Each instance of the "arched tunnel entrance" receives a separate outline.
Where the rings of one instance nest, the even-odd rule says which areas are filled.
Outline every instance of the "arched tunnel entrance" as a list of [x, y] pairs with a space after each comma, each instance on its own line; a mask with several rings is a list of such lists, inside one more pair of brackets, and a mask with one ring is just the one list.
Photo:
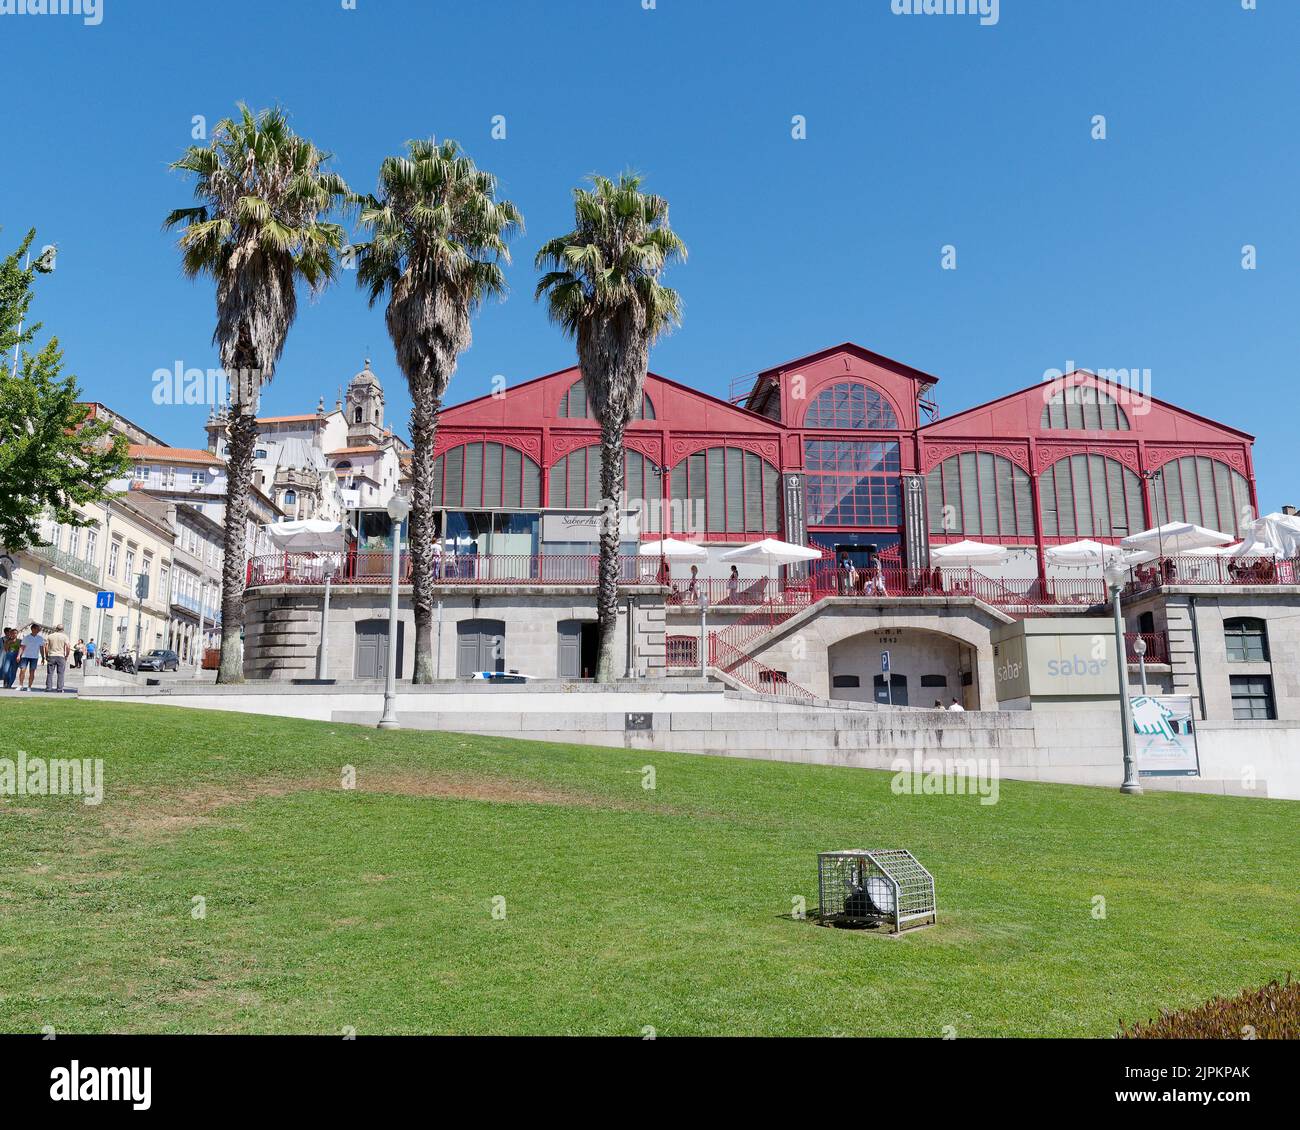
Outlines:
[[[870, 630], [841, 640], [828, 648], [831, 699], [930, 708], [938, 703], [947, 709], [954, 698], [967, 710], [979, 709], [975, 648], [958, 638], [928, 629], [897, 627]], [[882, 671], [882, 654], [889, 652], [889, 675]]]

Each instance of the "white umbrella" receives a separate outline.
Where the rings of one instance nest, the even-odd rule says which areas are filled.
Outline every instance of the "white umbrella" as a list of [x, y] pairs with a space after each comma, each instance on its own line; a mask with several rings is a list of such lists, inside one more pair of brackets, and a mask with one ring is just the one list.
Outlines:
[[769, 580], [772, 568], [779, 566], [822, 559], [823, 554], [821, 550], [769, 538], [755, 542], [721, 554], [721, 560], [754, 563], [765, 563], [769, 570]]
[[1171, 522], [1155, 528], [1137, 533], [1123, 539], [1120, 544], [1125, 548], [1152, 551], [1165, 555], [1194, 552], [1233, 542], [1233, 536], [1187, 522]]
[[637, 551], [640, 556], [699, 560], [706, 559], [708, 554], [706, 549], [696, 544], [669, 537], [661, 540], [642, 543]]
[[765, 538], [759, 541], [721, 554], [722, 560], [782, 565], [821, 559], [823, 555], [821, 550], [769, 538]]
[[1262, 542], [1253, 542], [1247, 540], [1230, 546], [1199, 551], [1204, 555], [1209, 556], [1236, 557], [1275, 557], [1282, 555], [1282, 551], [1275, 546]]
[[939, 565], [970, 566], [982, 564], [997, 564], [1005, 559], [1007, 551], [1004, 547], [970, 540], [964, 540], [958, 543], [933, 547], [930, 552], [931, 562]]
[[1245, 556], [1279, 556], [1287, 558], [1300, 557], [1300, 517], [1275, 512], [1256, 520], [1245, 534], [1240, 555]]
[[348, 526], [315, 519], [307, 519], [268, 524], [266, 528], [268, 537], [277, 548], [284, 552], [333, 552], [345, 549], [348, 531]]
[[1089, 538], [1061, 545], [1048, 547], [1045, 552], [1047, 559], [1057, 565], [1103, 565], [1114, 559], [1124, 557], [1123, 551], [1117, 546], [1103, 544]]

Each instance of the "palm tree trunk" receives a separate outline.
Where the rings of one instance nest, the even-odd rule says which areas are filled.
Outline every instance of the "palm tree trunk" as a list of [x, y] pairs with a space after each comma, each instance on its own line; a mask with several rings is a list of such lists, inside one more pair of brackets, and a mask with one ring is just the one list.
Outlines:
[[602, 506], [604, 511], [600, 525], [600, 551], [597, 596], [599, 636], [596, 675], [597, 683], [614, 683], [617, 678], [618, 589], [621, 505], [624, 491], [624, 426], [612, 420], [603, 420], [601, 431], [602, 472], [601, 477]]
[[222, 581], [222, 627], [220, 664], [217, 683], [239, 683], [244, 682], [242, 632], [245, 621], [244, 591], [246, 578], [247, 536], [246, 530], [252, 477], [253, 459], [257, 433], [255, 412], [235, 409], [231, 416], [226, 455], [227, 489], [225, 511], [224, 555]]
[[413, 683], [421, 684], [434, 682], [433, 629], [433, 590], [436, 580], [434, 543], [435, 537], [433, 487], [434, 444], [441, 401], [434, 382], [426, 381], [411, 389], [413, 405], [410, 419], [413, 451], [411, 472], [412, 490], [409, 549], [411, 564], [412, 599], [415, 623], [415, 654]]

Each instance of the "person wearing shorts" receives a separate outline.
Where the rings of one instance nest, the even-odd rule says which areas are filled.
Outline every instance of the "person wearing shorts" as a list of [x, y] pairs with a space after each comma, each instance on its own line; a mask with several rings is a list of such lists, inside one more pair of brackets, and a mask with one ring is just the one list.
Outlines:
[[[21, 642], [18, 663], [18, 681], [20, 691], [30, 691], [34, 682], [36, 671], [46, 640], [41, 634], [41, 625], [33, 623], [29, 633]], [[23, 685], [23, 676], [26, 672], [26, 686]]]

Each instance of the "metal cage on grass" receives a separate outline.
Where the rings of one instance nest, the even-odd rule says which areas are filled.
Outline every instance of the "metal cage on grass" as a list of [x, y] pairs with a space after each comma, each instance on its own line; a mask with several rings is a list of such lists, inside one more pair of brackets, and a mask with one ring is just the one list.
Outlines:
[[854, 926], [891, 926], [893, 934], [900, 934], [903, 930], [934, 923], [937, 919], [934, 881], [932, 875], [905, 849], [872, 850], [854, 850], [820, 853], [818, 857], [819, 921], [829, 925]]

